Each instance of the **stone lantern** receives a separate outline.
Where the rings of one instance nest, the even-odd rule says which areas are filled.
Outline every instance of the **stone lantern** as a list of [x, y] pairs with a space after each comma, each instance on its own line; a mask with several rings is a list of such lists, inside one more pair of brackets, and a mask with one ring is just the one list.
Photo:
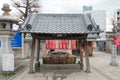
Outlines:
[[0, 44], [1, 42], [0, 49], [0, 59], [2, 60], [0, 60], [2, 64], [2, 71], [14, 71], [14, 52], [11, 47], [11, 40], [14, 34], [14, 32], [12, 30], [13, 24], [18, 22], [17, 18], [13, 17], [15, 16], [10, 16], [9, 12], [12, 10], [10, 9], [8, 4], [4, 3], [6, 4], [3, 4], [3, 6], [2, 10], [4, 11], [3, 15], [0, 16]]

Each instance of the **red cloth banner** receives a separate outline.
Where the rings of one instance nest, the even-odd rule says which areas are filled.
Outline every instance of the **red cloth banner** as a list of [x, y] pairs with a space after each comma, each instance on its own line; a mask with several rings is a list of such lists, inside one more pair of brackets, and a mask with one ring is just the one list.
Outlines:
[[58, 43], [58, 49], [62, 49], [62, 44], [60, 43]]
[[49, 45], [50, 44], [46, 43], [46, 49], [49, 49]]
[[68, 49], [69, 47], [69, 40], [59, 40], [58, 45], [58, 49]]
[[[69, 42], [70, 40], [58, 40], [58, 49], [69, 49]], [[46, 49], [56, 49], [56, 41], [54, 40], [46, 40]], [[76, 48], [76, 40], [71, 40], [71, 48], [73, 50], [77, 49]]]
[[46, 49], [56, 49], [56, 41], [54, 40], [46, 40]]
[[72, 50], [76, 50], [76, 40], [72, 40], [71, 43], [71, 48]]

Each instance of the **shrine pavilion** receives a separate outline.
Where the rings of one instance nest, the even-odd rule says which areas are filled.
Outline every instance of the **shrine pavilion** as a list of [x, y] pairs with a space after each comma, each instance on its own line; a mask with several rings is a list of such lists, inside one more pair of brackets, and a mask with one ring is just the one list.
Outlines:
[[40, 49], [40, 44], [41, 40], [77, 40], [79, 45], [80, 61], [80, 63], [84, 64], [83, 63], [83, 59], [82, 61], [83, 55], [81, 49], [84, 49], [86, 60], [86, 72], [90, 72], [89, 53], [88, 55], [87, 44], [87, 40], [88, 34], [91, 39], [92, 37], [92, 35], [99, 35], [100, 32], [102, 32], [99, 28], [99, 27], [91, 17], [90, 15], [84, 14], [42, 14], [35, 13], [33, 14], [29, 14], [25, 21], [21, 26], [20, 32], [24, 34], [28, 34], [27, 33], [31, 34], [32, 38], [32, 47], [30, 61], [30, 65], [29, 72], [32, 73], [34, 72], [34, 67], [33, 69], [34, 64], [35, 48], [36, 45], [37, 47], [36, 46], [37, 52], [37, 56], [36, 63], [40, 62], [39, 61]]

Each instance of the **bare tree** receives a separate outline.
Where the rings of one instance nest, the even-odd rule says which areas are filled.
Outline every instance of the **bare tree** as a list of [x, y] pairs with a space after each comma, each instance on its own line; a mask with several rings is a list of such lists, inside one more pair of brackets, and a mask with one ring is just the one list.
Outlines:
[[[111, 50], [112, 48], [111, 60], [110, 65], [114, 66], [118, 66], [117, 59], [118, 48], [118, 44], [113, 43], [115, 42], [114, 38], [119, 35], [120, 31], [119, 25], [117, 20], [117, 16], [115, 12], [113, 16], [111, 19], [111, 23], [113, 27], [112, 29], [113, 33], [113, 38], [112, 36], [113, 40], [112, 42], [112, 46]], [[118, 41], [117, 40], [117, 42], [118, 42]]]
[[113, 38], [119, 34], [119, 29], [117, 20], [116, 13], [114, 13], [113, 17], [111, 19], [111, 23], [113, 27], [112, 29], [113, 33]]
[[28, 14], [33, 12], [38, 13], [39, 7], [40, 9], [39, 0], [22, 0], [22, 2], [18, 2], [14, 0], [10, 0], [12, 1], [12, 5], [22, 14], [20, 17], [20, 21], [22, 21], [23, 22], [28, 15]]

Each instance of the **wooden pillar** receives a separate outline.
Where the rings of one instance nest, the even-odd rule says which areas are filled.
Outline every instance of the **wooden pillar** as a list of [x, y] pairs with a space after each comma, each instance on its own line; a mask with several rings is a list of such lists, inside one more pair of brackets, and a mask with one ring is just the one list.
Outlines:
[[80, 66], [82, 70], [83, 68], [83, 50], [82, 43], [82, 39], [81, 39], [78, 41], [79, 47], [80, 59]]
[[40, 52], [40, 39], [37, 39], [37, 55], [36, 62], [39, 62], [39, 58]]
[[35, 36], [32, 36], [32, 48], [31, 53], [30, 64], [29, 73], [34, 73], [33, 66], [34, 62], [34, 58], [35, 46], [36, 39]]
[[89, 57], [87, 46], [87, 35], [85, 35], [84, 38], [83, 42], [84, 40], [84, 48], [86, 61], [86, 72], [89, 73], [90, 72], [90, 68]]

